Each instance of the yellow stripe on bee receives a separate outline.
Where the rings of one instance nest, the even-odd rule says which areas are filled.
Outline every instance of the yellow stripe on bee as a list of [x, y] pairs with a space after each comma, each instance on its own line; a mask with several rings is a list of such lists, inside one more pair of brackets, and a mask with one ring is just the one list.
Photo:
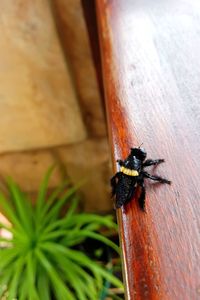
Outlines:
[[132, 176], [138, 176], [139, 175], [138, 171], [129, 169], [124, 167], [123, 165], [120, 169], [121, 172], [127, 175]]
[[132, 170], [132, 176], [138, 176], [139, 175], [138, 171], [134, 170]]
[[125, 168], [123, 173], [127, 175], [128, 175], [128, 170], [129, 169]]
[[125, 169], [123, 166], [120, 168], [121, 173], [122, 172], [123, 173]]

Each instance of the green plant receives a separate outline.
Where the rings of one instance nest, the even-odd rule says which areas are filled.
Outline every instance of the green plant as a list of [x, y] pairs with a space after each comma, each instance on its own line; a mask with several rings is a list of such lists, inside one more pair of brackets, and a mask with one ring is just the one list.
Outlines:
[[[19, 187], [12, 179], [8, 179], [8, 188], [10, 195], [8, 200], [3, 193], [0, 193], [0, 207], [11, 224], [10, 226], [0, 223], [0, 227], [8, 231], [12, 234], [12, 238], [0, 238], [1, 245], [0, 254], [0, 298], [5, 299], [12, 300], [16, 298], [20, 300], [48, 300], [52, 299], [65, 300], [84, 300], [89, 299], [94, 300], [98, 300], [99, 294], [103, 287], [104, 281], [109, 281], [113, 286], [122, 288], [122, 283], [103, 266], [75, 248], [75, 246], [80, 244], [87, 238], [98, 240], [119, 252], [119, 247], [106, 237], [102, 235], [98, 232], [102, 226], [112, 229], [116, 229], [116, 225], [112, 220], [112, 216], [107, 216], [103, 217], [98, 215], [82, 213], [77, 213], [77, 206], [78, 200], [76, 193], [79, 186], [68, 188], [66, 191], [66, 185], [62, 184], [58, 187], [47, 197], [48, 182], [53, 168], [51, 168], [46, 175], [41, 185], [35, 205], [33, 205], [27, 195], [21, 191]], [[61, 218], [60, 213], [67, 202], [70, 204], [65, 214]]]

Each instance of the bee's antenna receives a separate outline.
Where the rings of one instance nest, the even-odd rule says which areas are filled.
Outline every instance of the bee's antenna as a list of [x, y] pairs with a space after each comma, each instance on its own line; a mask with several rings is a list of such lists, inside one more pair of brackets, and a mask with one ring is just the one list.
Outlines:
[[142, 142], [139, 147], [140, 148], [143, 144]]

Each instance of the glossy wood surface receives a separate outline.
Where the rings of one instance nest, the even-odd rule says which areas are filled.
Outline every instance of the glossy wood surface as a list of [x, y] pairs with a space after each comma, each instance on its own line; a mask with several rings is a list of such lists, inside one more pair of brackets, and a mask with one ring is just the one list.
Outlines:
[[199, 141], [200, 133], [200, 1], [176, 0], [171, 1], [127, 0], [96, 0], [102, 58], [105, 94], [106, 98], [107, 112], [113, 158], [114, 172], [117, 170], [116, 159], [125, 158], [129, 152], [129, 147], [138, 146], [143, 142], [143, 147], [147, 150], [149, 158], [166, 158], [166, 163], [149, 170], [153, 173], [162, 175], [173, 181], [171, 186], [155, 184], [146, 180], [147, 196], [147, 214], [141, 212], [135, 198], [127, 206], [117, 211], [120, 229], [121, 244], [123, 251], [124, 272], [127, 299], [192, 300], [200, 299], [200, 194], [200, 145]]

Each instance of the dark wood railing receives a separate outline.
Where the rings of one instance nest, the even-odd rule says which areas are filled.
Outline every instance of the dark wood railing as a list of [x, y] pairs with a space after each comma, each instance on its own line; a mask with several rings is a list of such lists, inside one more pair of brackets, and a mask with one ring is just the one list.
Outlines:
[[146, 180], [147, 194], [147, 213], [143, 213], [139, 208], [137, 200], [133, 199], [128, 205], [117, 211], [120, 231], [120, 236], [123, 253], [124, 277], [127, 299], [154, 299], [187, 300], [200, 299], [200, 236], [199, 232], [200, 214], [200, 146], [199, 141], [200, 129], [200, 5], [194, 1], [178, 1], [96, 0], [96, 7], [102, 58], [102, 65], [110, 141], [113, 157], [114, 173], [117, 169], [116, 159], [126, 157], [129, 152], [130, 147], [137, 147], [141, 142], [151, 158], [165, 158], [166, 162], [150, 172], [160, 174], [172, 180], [172, 186], [155, 184]]

